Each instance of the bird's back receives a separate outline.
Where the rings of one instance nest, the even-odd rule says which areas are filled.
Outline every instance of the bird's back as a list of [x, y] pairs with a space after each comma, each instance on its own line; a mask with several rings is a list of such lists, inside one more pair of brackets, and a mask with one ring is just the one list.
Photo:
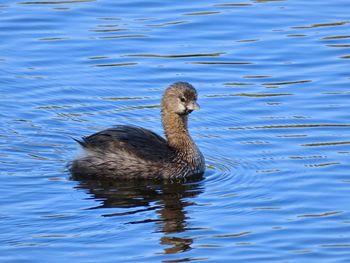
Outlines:
[[71, 169], [72, 174], [76, 176], [91, 177], [156, 177], [158, 173], [160, 176], [165, 163], [171, 162], [174, 157], [175, 153], [168, 145], [166, 140], [150, 130], [134, 126], [116, 126], [86, 137], [82, 137], [82, 141], [78, 141], [86, 151], [87, 155], [83, 158], [77, 159], [72, 162]]

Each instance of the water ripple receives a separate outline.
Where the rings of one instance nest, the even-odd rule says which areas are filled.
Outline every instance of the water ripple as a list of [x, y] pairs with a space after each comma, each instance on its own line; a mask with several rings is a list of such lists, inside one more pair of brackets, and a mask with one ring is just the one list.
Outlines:
[[35, 1], [19, 2], [19, 4], [32, 5], [32, 4], [37, 5], [52, 5], [69, 4], [81, 3], [90, 2], [94, 2], [97, 0], [65, 0], [63, 1]]
[[149, 54], [136, 54], [126, 55], [129, 57], [135, 57], [154, 58], [178, 58], [197, 57], [202, 57], [219, 56], [225, 54], [224, 52], [219, 52], [215, 53], [197, 54], [177, 54], [167, 55]]
[[338, 26], [345, 25], [349, 23], [349, 21], [335, 21], [337, 22], [325, 23], [320, 23], [314, 24], [307, 26], [295, 26], [291, 28], [298, 29], [306, 29], [322, 27], [327, 27]]
[[232, 61], [231, 62], [225, 61], [215, 61], [217, 62], [213, 61], [206, 61], [208, 62], [203, 61], [200, 61], [196, 62], [190, 62], [190, 64], [194, 64], [211, 65], [246, 65], [255, 64], [252, 62], [248, 62]]

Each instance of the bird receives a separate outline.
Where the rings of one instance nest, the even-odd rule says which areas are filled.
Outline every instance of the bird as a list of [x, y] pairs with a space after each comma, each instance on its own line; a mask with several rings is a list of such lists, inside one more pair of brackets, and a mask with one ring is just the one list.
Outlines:
[[201, 109], [197, 101], [197, 90], [190, 84], [186, 82], [176, 82], [165, 89], [161, 102], [161, 115], [165, 138], [148, 129], [131, 125], [118, 125], [101, 131], [76, 141], [80, 144], [85, 151], [85, 155], [72, 161], [70, 165], [70, 171], [73, 177], [96, 179], [101, 178], [124, 179], [135, 179], [139, 178], [148, 179], [166, 179], [187, 178], [197, 176], [201, 176], [205, 170], [205, 160], [203, 155], [190, 135], [188, 129], [188, 119], [189, 115], [192, 111]]

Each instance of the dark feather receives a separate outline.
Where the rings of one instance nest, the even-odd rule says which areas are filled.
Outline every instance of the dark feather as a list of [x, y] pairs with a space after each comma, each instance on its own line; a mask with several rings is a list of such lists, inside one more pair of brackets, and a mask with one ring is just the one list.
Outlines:
[[72, 139], [78, 143], [83, 147], [84, 147], [85, 149], [86, 145], [84, 141], [81, 141], [75, 138], [71, 137]]
[[173, 154], [173, 150], [168, 145], [166, 140], [150, 130], [135, 126], [124, 126], [120, 125], [96, 133], [87, 137], [83, 137], [81, 141], [74, 139], [76, 141], [85, 148], [91, 151], [102, 152], [104, 153], [109, 152], [117, 153], [115, 152], [122, 150], [141, 158], [156, 161], [169, 158]]

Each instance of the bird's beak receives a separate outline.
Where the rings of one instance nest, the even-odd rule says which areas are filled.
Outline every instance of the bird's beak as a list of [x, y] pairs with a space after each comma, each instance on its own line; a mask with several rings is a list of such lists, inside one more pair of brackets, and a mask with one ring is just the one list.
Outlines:
[[187, 109], [191, 111], [195, 110], [199, 110], [200, 108], [199, 104], [195, 101], [190, 102], [187, 106]]

